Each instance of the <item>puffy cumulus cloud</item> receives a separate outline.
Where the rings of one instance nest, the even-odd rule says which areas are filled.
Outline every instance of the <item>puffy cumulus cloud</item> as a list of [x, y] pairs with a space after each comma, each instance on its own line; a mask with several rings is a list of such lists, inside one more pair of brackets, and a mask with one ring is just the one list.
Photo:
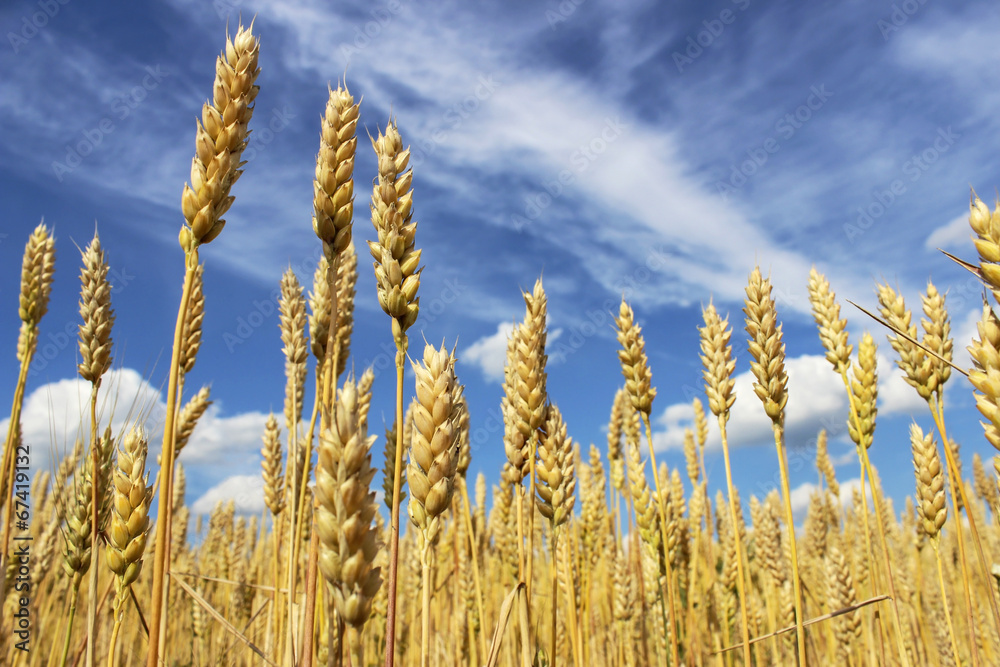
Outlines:
[[[46, 384], [35, 389], [24, 400], [21, 418], [23, 442], [30, 447], [31, 465], [35, 470], [54, 469], [58, 459], [72, 450], [77, 439], [89, 440], [91, 384], [77, 377]], [[158, 452], [159, 440], [156, 436], [162, 427], [165, 405], [158, 390], [152, 386], [136, 370], [124, 368], [111, 371], [104, 378], [98, 394], [98, 422], [102, 427], [110, 425], [115, 436], [134, 423], [143, 423], [151, 439], [150, 448]], [[5, 434], [10, 424], [9, 417], [0, 423], [0, 430]]]
[[513, 321], [500, 323], [495, 333], [481, 338], [472, 344], [460, 353], [461, 360], [479, 368], [488, 381], [503, 381], [503, 371], [506, 358], [507, 341], [513, 330]]
[[[786, 446], [791, 450], [813, 446], [819, 429], [826, 429], [831, 439], [847, 435], [848, 402], [842, 381], [822, 355], [804, 355], [785, 360], [789, 395], [786, 407], [785, 426]], [[773, 445], [772, 425], [753, 389], [756, 379], [749, 370], [735, 376], [734, 392], [737, 398], [731, 410], [728, 432], [730, 446]], [[923, 414], [927, 409], [926, 403], [905, 380], [905, 375], [890, 358], [880, 353], [877, 357], [878, 385], [878, 416], [885, 417], [895, 414]], [[667, 407], [656, 421], [663, 429], [653, 435], [657, 450], [682, 449], [684, 428], [693, 428], [694, 411], [690, 403], [676, 403]], [[714, 417], [708, 410], [707, 400], [702, 393], [701, 398], [709, 417], [708, 449], [721, 447], [721, 439]]]
[[196, 516], [200, 514], [209, 515], [219, 502], [225, 503], [231, 500], [235, 503], [236, 512], [244, 514], [260, 514], [264, 507], [263, 480], [260, 474], [254, 475], [234, 475], [227, 477], [204, 492], [191, 506], [192, 514]]
[[188, 444], [179, 457], [180, 462], [215, 465], [226, 464], [232, 472], [234, 461], [249, 461], [253, 468], [259, 464], [258, 457], [267, 416], [260, 412], [249, 412], [226, 416], [221, 416], [221, 409], [218, 404], [213, 404], [206, 411], [200, 420]]
[[[22, 414], [23, 441], [30, 446], [31, 464], [35, 470], [53, 470], [59, 458], [71, 451], [78, 437], [89, 440], [89, 406], [90, 384], [78, 378], [50, 382], [34, 390], [25, 398]], [[259, 477], [261, 438], [266, 420], [266, 414], [253, 411], [225, 416], [219, 403], [214, 403], [204, 413], [179, 458], [179, 462], [198, 466], [204, 484], [210, 485], [234, 474]], [[113, 371], [106, 376], [98, 394], [98, 420], [102, 427], [110, 425], [116, 438], [134, 423], [142, 423], [150, 439], [149, 463], [155, 477], [156, 459], [160, 449], [165, 406], [162, 394], [135, 370], [126, 368]], [[10, 418], [0, 422], [0, 432], [6, 433]], [[186, 399], [197, 391], [193, 386]]]
[[[786, 360], [785, 365], [788, 378], [788, 397], [785, 420], [786, 444], [791, 448], [814, 442], [817, 433], [823, 427], [834, 433], [847, 429], [840, 424], [846, 419], [847, 403], [846, 394], [840, 379], [822, 355], [804, 355]], [[752, 388], [756, 380], [751, 371], [747, 370], [735, 377], [734, 391], [737, 398], [733, 405], [727, 430], [731, 447], [773, 443], [772, 422], [764, 412], [762, 404]], [[657, 450], [682, 449], [684, 428], [693, 426], [693, 409], [690, 403], [669, 405], [656, 421], [664, 428], [653, 435]], [[721, 447], [721, 438], [713, 416], [708, 411], [707, 400], [701, 395], [710, 423], [708, 448]]]

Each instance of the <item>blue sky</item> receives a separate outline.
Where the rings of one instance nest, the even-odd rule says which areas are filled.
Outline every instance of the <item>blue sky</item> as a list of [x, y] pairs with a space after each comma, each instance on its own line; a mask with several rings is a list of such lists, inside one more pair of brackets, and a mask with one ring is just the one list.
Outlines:
[[[960, 364], [974, 328], [981, 288], [935, 249], [973, 258], [967, 219], [970, 185], [990, 201], [1000, 182], [1000, 76], [993, 53], [1000, 17], [993, 3], [739, 2], [335, 3], [316, 0], [117, 3], [8, 2], [1, 11], [0, 194], [5, 209], [0, 244], [1, 404], [10, 405], [16, 377], [17, 293], [23, 243], [42, 217], [57, 234], [57, 279], [28, 388], [24, 428], [39, 467], [74, 436], [84, 387], [75, 379], [79, 253], [97, 225], [113, 271], [118, 405], [115, 422], [125, 421], [130, 404], [159, 415], [182, 276], [180, 196], [194, 152], [194, 121], [211, 90], [215, 58], [240, 18], [254, 17], [262, 68], [245, 174], [236, 185], [226, 231], [204, 250], [207, 311], [203, 345], [188, 387], [210, 384], [215, 402], [183, 456], [195, 511], [209, 511], [216, 500], [233, 496], [246, 511], [260, 511], [260, 437], [268, 410], [281, 411], [284, 381], [274, 296], [282, 270], [290, 265], [307, 285], [321, 249], [311, 227], [312, 176], [327, 85], [345, 76], [362, 103], [354, 220], [360, 270], [353, 367], [376, 366], [372, 429], [391, 419], [394, 385], [389, 320], [378, 307], [364, 239], [374, 238], [367, 207], [376, 165], [364, 132], [375, 134], [393, 113], [412, 156], [417, 246], [423, 249], [421, 313], [410, 340], [456, 343], [472, 416], [474, 456], [471, 468], [495, 484], [504, 457], [498, 424], [501, 364], [509, 322], [524, 315], [520, 292], [544, 274], [550, 317], [549, 391], [579, 444], [605, 446], [604, 427], [620, 377], [611, 312], [624, 292], [644, 329], [655, 383], [654, 428], [659, 460], [682, 467], [681, 430], [691, 422], [690, 397], [702, 391], [697, 331], [701, 305], [712, 299], [733, 325], [739, 378], [731, 430], [736, 483], [745, 499], [774, 487], [777, 465], [767, 420], [750, 386], [742, 309], [745, 281], [756, 262], [772, 277], [789, 356], [788, 446], [796, 504], [804, 508], [817, 475], [812, 464], [816, 431], [826, 425], [841, 483], [857, 478], [857, 461], [845, 430], [846, 398], [822, 351], [809, 310], [806, 287], [810, 265], [827, 274], [849, 320], [853, 343], [870, 327], [879, 341], [880, 414], [872, 456], [898, 509], [913, 485], [907, 429], [912, 419], [929, 429], [927, 408], [900, 377], [883, 331], [846, 303], [848, 298], [873, 308], [875, 279], [898, 285], [913, 309], [929, 277], [947, 293]], [[956, 373], [948, 390], [948, 422], [968, 465], [973, 453], [993, 455], [981, 434], [970, 386]], [[711, 492], [724, 484], [720, 451], [708, 454]]]

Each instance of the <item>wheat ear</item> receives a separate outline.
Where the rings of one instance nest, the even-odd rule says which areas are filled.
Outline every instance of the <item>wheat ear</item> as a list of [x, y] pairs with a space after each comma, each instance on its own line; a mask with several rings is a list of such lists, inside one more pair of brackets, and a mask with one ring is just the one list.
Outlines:
[[142, 428], [135, 428], [126, 435], [119, 448], [114, 479], [113, 511], [108, 531], [108, 541], [106, 552], [109, 567], [117, 577], [115, 582], [117, 595], [114, 603], [115, 617], [108, 659], [108, 667], [114, 667], [116, 641], [125, 613], [124, 607], [131, 584], [137, 580], [142, 566], [142, 557], [146, 544], [146, 538], [149, 527], [149, 508], [152, 492], [146, 471], [148, 440]]
[[93, 471], [93, 458], [87, 457], [82, 459], [82, 464], [74, 475], [73, 484], [74, 491], [65, 510], [66, 516], [66, 524], [64, 535], [63, 569], [72, 581], [72, 589], [61, 662], [62, 667], [66, 665], [71, 641], [73, 623], [76, 613], [79, 589], [83, 578], [91, 568], [93, 554], [91, 537], [94, 476]]
[[[1000, 449], [1000, 441], [997, 437], [997, 407], [999, 394], [996, 379], [1000, 371], [1000, 322], [991, 307], [984, 301], [982, 318], [977, 325], [979, 338], [972, 341], [972, 345], [967, 348], [973, 360], [974, 366], [970, 371], [969, 378], [976, 390], [976, 400], [978, 409], [988, 421], [982, 423], [987, 441], [997, 449]], [[955, 497], [955, 472], [957, 464], [951, 455], [950, 448], [945, 448], [945, 451], [953, 497]], [[981, 567], [986, 574], [987, 569], [980, 541], [977, 536], [976, 543]], [[1000, 626], [1000, 616], [994, 596], [989, 596], [994, 613], [995, 622]], [[970, 511], [967, 515], [971, 530], [976, 530], [973, 515]], [[957, 483], [958, 492], [964, 498], [964, 484]], [[943, 426], [943, 418], [938, 422], [938, 413], [933, 411], [940, 431]], [[995, 469], [1000, 471], [1000, 461], [995, 456], [994, 463]], [[956, 531], [960, 536], [961, 522], [956, 521]]]
[[[480, 650], [484, 656], [487, 650], [485, 632], [482, 625], [485, 621], [482, 586], [479, 568], [477, 542], [479, 537], [474, 526], [466, 476], [471, 461], [470, 417], [463, 384], [457, 381], [453, 384], [452, 397], [455, 414], [454, 422], [456, 431], [455, 435], [457, 446], [456, 484], [461, 490], [462, 519], [455, 517], [456, 522], [464, 519], [465, 532], [468, 538], [472, 577], [472, 590], [466, 589], [466, 598], [470, 603], [470, 615], [474, 603], [478, 621], [478, 631], [480, 638]], [[449, 362], [454, 372], [457, 361], [453, 350]], [[470, 634], [470, 651], [475, 651], [474, 638]], [[463, 554], [465, 547], [460, 542], [458, 546]], [[476, 630], [470, 622], [470, 633]], [[462, 571], [467, 573], [469, 569], [467, 565]], [[482, 486], [485, 494], [485, 479]]]
[[828, 435], [826, 429], [821, 429], [817, 436], [817, 446], [816, 463], [817, 469], [824, 478], [830, 492], [834, 497], [839, 498], [840, 494], [840, 487], [836, 477], [836, 472], [828, 451]]
[[[370, 486], [376, 470], [371, 465], [371, 447], [377, 437], [367, 435], [366, 392], [349, 376], [338, 393], [331, 427], [320, 434], [319, 461], [316, 471], [317, 506], [316, 525], [320, 543], [319, 569], [330, 586], [336, 609], [343, 621], [356, 630], [360, 630], [369, 617], [374, 597], [382, 582], [379, 568], [374, 565], [379, 548], [377, 527], [374, 522], [377, 507]], [[353, 662], [363, 664], [360, 642], [356, 641], [356, 633], [352, 632], [351, 637]]]
[[[559, 527], [567, 520], [572, 513], [575, 499], [574, 494], [576, 484], [574, 472], [573, 441], [567, 435], [567, 430], [560, 411], [555, 405], [550, 403], [547, 409], [547, 417], [544, 429], [546, 434], [539, 441], [539, 464], [537, 469], [538, 483], [536, 487], [538, 508], [543, 516], [551, 521], [552, 553], [556, 553]], [[556, 568], [552, 568], [552, 572], [551, 651], [552, 660], [556, 655], [556, 624], [558, 588], [558, 580]]]
[[[854, 380], [848, 378], [851, 367], [850, 357], [853, 346], [848, 343], [845, 320], [840, 319], [840, 307], [826, 277], [813, 268], [810, 273], [809, 296], [814, 316], [819, 329], [820, 339], [826, 351], [826, 357], [840, 377], [847, 393], [849, 404], [848, 431], [857, 446], [861, 474], [864, 538], [869, 566], [873, 573], [871, 581], [873, 596], [877, 589], [874, 576], [877, 572], [871, 541], [866, 484], [871, 475], [867, 451], [872, 444], [876, 413], [877, 383], [875, 372], [875, 344], [869, 333], [865, 333], [858, 351], [858, 363], [854, 367]], [[880, 519], [878, 523], [884, 562], [889, 580], [890, 590], [894, 590], [895, 584], [888, 553], [885, 548], [883, 524]], [[896, 597], [892, 594], [895, 627], [900, 627]], [[901, 631], [897, 636], [898, 650], [903, 651]], [[881, 502], [876, 501], [876, 512], [880, 512]], [[879, 495], [873, 484], [873, 498]], [[904, 656], [900, 659], [906, 661], [908, 657]]]
[[547, 335], [547, 298], [540, 277], [535, 283], [532, 292], [521, 293], [525, 303], [525, 318], [519, 329], [520, 334], [515, 340], [515, 346], [517, 399], [514, 404], [518, 415], [518, 427], [527, 447], [528, 490], [519, 487], [519, 497], [528, 500], [528, 507], [524, 508], [528, 513], [527, 544], [525, 550], [526, 571], [525, 569], [526, 598], [529, 602], [529, 619], [531, 614], [530, 603], [533, 585], [534, 523], [535, 513], [533, 509], [536, 484], [537, 451], [541, 429], [547, 417], [547, 376], [546, 371], [547, 357], [545, 350]]
[[286, 506], [285, 481], [282, 469], [282, 455], [279, 423], [272, 412], [266, 420], [263, 438], [262, 457], [262, 475], [264, 483], [264, 496], [265, 504], [272, 514], [272, 535], [273, 539], [272, 560], [272, 583], [274, 587], [271, 608], [271, 637], [272, 647], [276, 644], [279, 634], [279, 598], [280, 566], [278, 534], [280, 525], [278, 519]]

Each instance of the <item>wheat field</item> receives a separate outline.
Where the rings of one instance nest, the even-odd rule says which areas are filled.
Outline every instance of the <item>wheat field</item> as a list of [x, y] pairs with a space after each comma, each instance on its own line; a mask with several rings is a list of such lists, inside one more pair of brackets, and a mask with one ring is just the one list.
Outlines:
[[[184, 276], [166, 388], [167, 412], [162, 433], [137, 420], [118, 433], [100, 423], [97, 395], [115, 356], [114, 311], [104, 251], [97, 233], [82, 252], [78, 372], [91, 387], [87, 431], [55, 468], [29, 475], [21, 464], [20, 418], [28, 371], [44, 325], [56, 262], [52, 232], [42, 223], [26, 242], [20, 286], [17, 382], [2, 462], [3, 595], [0, 654], [5, 665], [575, 665], [1000, 665], [1000, 489], [1000, 460], [967, 459], [947, 434], [944, 388], [948, 380], [975, 394], [987, 441], [1000, 451], [1000, 319], [986, 301], [974, 340], [953, 341], [945, 297], [930, 281], [916, 314], [889, 284], [877, 285], [879, 308], [865, 323], [872, 331], [852, 343], [833, 285], [814, 269], [807, 285], [821, 347], [846, 394], [862, 486], [844, 503], [823, 432], [817, 434], [816, 473], [821, 480], [802, 526], [794, 525], [784, 424], [788, 390], [782, 329], [769, 277], [749, 266], [743, 313], [721, 313], [709, 302], [699, 334], [705, 394], [693, 402], [695, 425], [684, 434], [685, 469], [671, 469], [648, 447], [657, 383], [636, 314], [623, 297], [615, 319], [623, 381], [608, 409], [606, 447], [577, 443], [546, 383], [547, 298], [541, 277], [523, 295], [525, 309], [508, 339], [502, 401], [504, 466], [491, 490], [483, 473], [470, 480], [470, 416], [451, 341], [436, 346], [409, 335], [420, 319], [421, 251], [407, 144], [391, 118], [371, 139], [378, 173], [354, 174], [362, 102], [343, 85], [329, 91], [315, 167], [313, 228], [322, 251], [311, 285], [303, 286], [291, 269], [279, 279], [281, 340], [286, 372], [283, 413], [269, 415], [259, 449], [266, 511], [248, 519], [223, 502], [188, 535], [193, 516], [185, 498], [185, 448], [211, 401], [210, 390], [185, 384], [202, 346], [204, 266], [198, 250], [223, 233], [251, 137], [261, 44], [242, 24], [218, 58], [215, 83], [197, 128], [190, 179], [182, 189]], [[373, 181], [368, 209], [375, 239], [368, 242], [386, 334], [395, 344], [395, 420], [383, 434], [369, 427], [374, 372], [349, 370], [359, 261], [354, 238], [356, 179]], [[879, 380], [875, 340], [885, 334], [907, 382], [926, 402], [935, 429], [910, 428], [910, 448], [897, 457], [914, 471], [913, 495], [899, 508], [883, 492], [868, 449], [885, 446], [875, 434]], [[732, 479], [728, 438], [734, 394], [734, 348], [750, 353], [756, 397], [747, 395], [771, 421], [777, 484], [769, 494], [742, 498]], [[1000, 300], [1000, 204], [992, 211], [973, 193], [969, 221], [978, 259], [963, 264]], [[713, 430], [721, 433], [726, 492], [709, 497], [704, 450]], [[969, 346], [974, 368], [953, 366], [954, 345]], [[374, 450], [384, 451], [384, 469], [372, 466]], [[158, 462], [149, 453], [153, 441], [163, 442]], [[30, 497], [32, 522], [20, 519]]]

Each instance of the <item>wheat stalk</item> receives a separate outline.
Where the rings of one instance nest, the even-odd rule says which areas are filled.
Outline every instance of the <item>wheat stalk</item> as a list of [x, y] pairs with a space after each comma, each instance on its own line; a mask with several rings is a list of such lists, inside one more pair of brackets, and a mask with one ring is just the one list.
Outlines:
[[[373, 257], [379, 304], [392, 320], [392, 333], [397, 350], [395, 362], [397, 375], [396, 404], [396, 424], [403, 423], [403, 386], [405, 354], [408, 344], [406, 332], [415, 322], [419, 312], [420, 250], [415, 248], [414, 242], [417, 223], [412, 220], [412, 171], [407, 170], [410, 149], [403, 149], [402, 139], [394, 123], [388, 122], [385, 133], [372, 140], [378, 162], [378, 178], [374, 185], [371, 208], [372, 221], [378, 236], [377, 242], [367, 242]], [[402, 430], [398, 428], [390, 526], [390, 545], [386, 642], [385, 667], [392, 667], [395, 659], [395, 641], [400, 499], [402, 463]]]
[[407, 472], [410, 495], [408, 508], [410, 519], [419, 531], [418, 542], [422, 572], [422, 614], [421, 667], [427, 667], [430, 650], [429, 626], [430, 618], [430, 581], [431, 553], [441, 531], [442, 514], [450, 506], [459, 460], [459, 449], [456, 438], [458, 413], [454, 402], [456, 381], [451, 357], [444, 348], [436, 349], [430, 345], [425, 345], [422, 363], [413, 365], [416, 381], [417, 402], [414, 406], [413, 429]]
[[[79, 328], [79, 348], [82, 362], [78, 365], [79, 376], [91, 384], [90, 404], [90, 443], [94, 469], [101, 470], [101, 455], [98, 438], [97, 407], [98, 394], [103, 376], [111, 366], [111, 332], [115, 318], [111, 305], [111, 287], [107, 277], [109, 269], [96, 230], [94, 238], [83, 252], [83, 265], [80, 276], [82, 285], [80, 303], [80, 314], [84, 322]], [[92, 553], [97, 554], [100, 529], [99, 517], [105, 486], [103, 480], [93, 485], [91, 547]], [[97, 596], [92, 594], [88, 600], [87, 635], [87, 666], [91, 667], [95, 664], [96, 620]], [[92, 568], [90, 575], [90, 591], [96, 590], [98, 568]]]
[[[839, 318], [839, 305], [826, 277], [812, 269], [808, 293], [827, 358], [841, 378], [847, 392], [849, 407], [848, 431], [856, 445], [861, 469], [861, 501], [863, 509], [864, 538], [869, 566], [872, 570], [872, 596], [876, 594], [875, 576], [877, 572], [871, 543], [867, 504], [866, 482], [873, 477], [867, 451], [872, 444], [877, 406], [876, 347], [869, 333], [864, 333], [858, 352], [858, 362], [854, 367], [854, 381], [849, 379], [851, 345], [847, 342], [846, 323]], [[902, 641], [901, 623], [895, 593], [895, 581], [886, 544], [883, 521], [879, 517], [878, 524], [882, 552], [890, 587], [894, 622], [897, 629], [897, 647], [905, 664], [908, 659]], [[916, 364], [918, 350], [901, 336], [894, 342], [907, 350], [907, 359]], [[881, 503], [878, 499], [878, 491], [872, 481], [872, 492], [877, 514], [881, 511]], [[905, 324], [909, 328], [909, 316], [901, 313], [896, 314], [905, 316]], [[890, 298], [891, 290], [880, 295]]]
[[787, 399], [787, 378], [784, 368], [785, 349], [782, 340], [781, 325], [777, 323], [776, 305], [772, 297], [770, 280], [762, 277], [759, 268], [755, 267], [750, 276], [746, 290], [746, 331], [750, 335], [749, 350], [752, 357], [751, 369], [756, 379], [754, 390], [764, 407], [765, 413], [771, 418], [781, 478], [786, 527], [789, 537], [795, 612], [797, 654], [800, 664], [805, 664], [806, 657], [803, 624], [803, 608], [794, 523], [791, 504], [784, 440], [784, 410]]
[[[735, 528], [739, 526], [737, 501], [732, 478], [727, 432], [727, 424], [730, 410], [735, 401], [733, 373], [735, 362], [732, 358], [732, 347], [730, 343], [732, 331], [727, 319], [722, 319], [711, 302], [702, 311], [704, 326], [699, 329], [704, 370], [703, 375], [710, 408], [717, 418], [722, 439], [731, 525]], [[734, 540], [733, 546], [736, 568], [734, 573], [737, 593], [740, 606], [744, 664], [752, 664], [746, 585], [747, 579], [744, 570], [744, 559], [743, 546]], [[704, 422], [704, 414], [699, 400], [695, 409], [696, 417], [700, 410]], [[691, 479], [693, 486], [697, 479], [697, 461], [694, 465], [695, 476]]]
[[[160, 499], [171, 498], [174, 468], [177, 408], [181, 350], [184, 346], [185, 322], [189, 317], [195, 276], [199, 269], [198, 248], [218, 236], [225, 224], [222, 217], [234, 201], [229, 191], [242, 172], [240, 159], [247, 144], [249, 122], [253, 113], [257, 87], [259, 43], [251, 31], [240, 25], [234, 38], [227, 37], [225, 50], [217, 60], [212, 104], [203, 105], [202, 118], [196, 129], [196, 155], [192, 161], [190, 185], [185, 184], [182, 195], [182, 209], [185, 219], [177, 240], [185, 253], [185, 278], [174, 334], [172, 358], [168, 374], [168, 386], [160, 479], [158, 489]], [[158, 667], [162, 644], [166, 645], [165, 602], [167, 557], [169, 549], [169, 502], [159, 502], [153, 568], [152, 610], [147, 667]]]

